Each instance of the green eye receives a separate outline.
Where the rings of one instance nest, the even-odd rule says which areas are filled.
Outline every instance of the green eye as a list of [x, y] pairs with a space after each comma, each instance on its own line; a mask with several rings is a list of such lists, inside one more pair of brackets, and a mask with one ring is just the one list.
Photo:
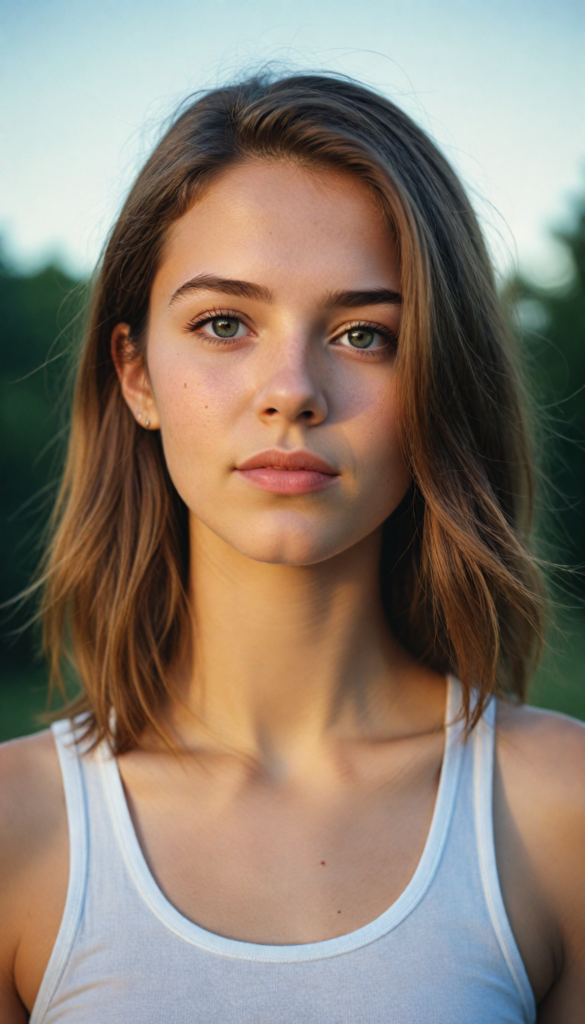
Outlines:
[[221, 338], [232, 338], [237, 334], [239, 323], [237, 319], [230, 317], [216, 317], [211, 321], [211, 325], [215, 334]]
[[374, 341], [376, 332], [371, 329], [363, 327], [356, 327], [347, 331], [347, 338], [351, 346], [361, 349], [365, 349], [371, 346]]

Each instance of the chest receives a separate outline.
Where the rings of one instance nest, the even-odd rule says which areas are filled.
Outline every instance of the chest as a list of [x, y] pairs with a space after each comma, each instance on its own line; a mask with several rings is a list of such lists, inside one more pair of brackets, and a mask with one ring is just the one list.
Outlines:
[[140, 844], [152, 874], [166, 897], [183, 915], [211, 932], [244, 941], [274, 944], [293, 944], [319, 941], [353, 931], [379, 916], [400, 896], [416, 870], [430, 828], [440, 772], [441, 748], [438, 743], [396, 774], [396, 765], [378, 766], [371, 772], [307, 788], [267, 783], [263, 780], [222, 778], [221, 772], [161, 778], [157, 787], [150, 778], [145, 787], [131, 765], [120, 766], [128, 804]]

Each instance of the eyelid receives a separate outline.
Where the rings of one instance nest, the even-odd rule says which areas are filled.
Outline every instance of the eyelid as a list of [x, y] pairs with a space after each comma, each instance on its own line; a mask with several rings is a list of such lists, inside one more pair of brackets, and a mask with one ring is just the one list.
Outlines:
[[223, 317], [237, 320], [243, 324], [248, 330], [253, 330], [250, 325], [248, 320], [241, 312], [237, 312], [226, 308], [214, 308], [205, 311], [189, 319], [186, 326], [187, 332], [194, 332], [198, 329], [203, 327], [214, 319]]
[[[384, 324], [378, 322], [363, 320], [355, 320], [345, 324], [340, 328], [336, 329], [331, 339], [333, 341], [337, 340], [349, 331], [358, 328], [364, 328], [372, 331], [380, 335], [391, 345], [397, 346], [398, 340], [398, 333]], [[361, 351], [356, 348], [355, 351]], [[364, 352], [369, 350], [360, 350]]]

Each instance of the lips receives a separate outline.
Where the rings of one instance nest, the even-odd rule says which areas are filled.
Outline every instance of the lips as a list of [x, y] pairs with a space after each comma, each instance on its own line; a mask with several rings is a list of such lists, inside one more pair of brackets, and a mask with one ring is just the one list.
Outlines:
[[301, 450], [289, 452], [278, 449], [273, 449], [254, 455], [236, 467], [236, 472], [256, 487], [273, 493], [293, 495], [317, 492], [332, 485], [340, 475], [332, 465], [313, 453]]
[[288, 471], [303, 471], [316, 472], [334, 476], [338, 475], [337, 470], [323, 459], [308, 451], [300, 450], [288, 452], [278, 449], [272, 449], [257, 454], [246, 460], [237, 467], [240, 471], [252, 470], [260, 468], [271, 468]]

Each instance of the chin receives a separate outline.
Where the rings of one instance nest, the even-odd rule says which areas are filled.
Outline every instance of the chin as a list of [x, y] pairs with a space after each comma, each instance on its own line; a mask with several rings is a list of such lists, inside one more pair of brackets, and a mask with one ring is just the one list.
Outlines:
[[331, 528], [331, 523], [318, 529], [314, 524], [296, 523], [263, 524], [248, 530], [240, 536], [225, 537], [226, 540], [244, 556], [260, 562], [278, 565], [309, 566], [325, 561], [351, 545], [355, 542], [347, 539], [345, 544]]

